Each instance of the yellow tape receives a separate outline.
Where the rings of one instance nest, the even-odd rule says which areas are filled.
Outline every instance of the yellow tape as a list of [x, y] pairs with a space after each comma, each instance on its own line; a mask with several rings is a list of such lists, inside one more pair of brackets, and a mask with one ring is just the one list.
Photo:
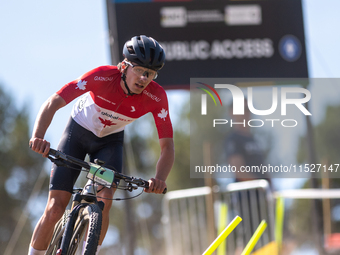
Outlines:
[[262, 220], [262, 221], [253, 235], [245, 248], [241, 254], [242, 255], [249, 255], [252, 251], [259, 239], [263, 233], [267, 226], [267, 224], [265, 220]]
[[242, 220], [243, 219], [238, 216], [236, 216], [232, 221], [223, 231], [214, 241], [207, 249], [203, 254], [204, 255], [211, 255], [222, 242], [235, 228]]

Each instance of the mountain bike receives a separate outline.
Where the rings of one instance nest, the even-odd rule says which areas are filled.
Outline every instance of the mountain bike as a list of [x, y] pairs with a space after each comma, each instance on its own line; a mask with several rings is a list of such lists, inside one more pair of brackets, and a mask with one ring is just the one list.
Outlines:
[[[150, 184], [146, 180], [125, 175], [117, 172], [112, 168], [105, 166], [105, 162], [97, 159], [93, 163], [84, 161], [65, 154], [59, 151], [50, 148], [48, 159], [58, 166], [62, 166], [79, 170], [71, 165], [76, 165], [82, 167], [82, 171], [88, 172], [86, 176], [88, 180], [83, 188], [75, 188], [73, 191], [72, 205], [70, 210], [66, 210], [62, 217], [55, 226], [51, 241], [45, 255], [73, 255], [78, 254], [83, 250], [83, 255], [94, 255], [96, 252], [101, 231], [102, 217], [102, 211], [104, 207], [104, 203], [97, 200], [98, 185], [111, 189], [115, 179], [124, 180], [125, 186], [119, 185], [117, 188], [129, 191], [130, 192], [139, 188], [148, 188]], [[132, 198], [139, 196], [143, 191], [142, 192]], [[162, 191], [164, 195], [167, 190]]]

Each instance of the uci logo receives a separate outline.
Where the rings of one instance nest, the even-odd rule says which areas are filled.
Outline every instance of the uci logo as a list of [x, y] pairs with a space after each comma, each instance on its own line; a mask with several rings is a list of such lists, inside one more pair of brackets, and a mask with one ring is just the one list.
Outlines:
[[[247, 90], [248, 94], [248, 108], [250, 112], [256, 115], [269, 115], [275, 112], [278, 106], [278, 102], [280, 97], [281, 109], [281, 115], [287, 115], [287, 105], [291, 104], [296, 106], [304, 115], [312, 115], [306, 108], [303, 104], [308, 102], [311, 98], [311, 93], [307, 89], [299, 87], [281, 87], [281, 94], [279, 97], [278, 88], [273, 86], [272, 93], [272, 99], [271, 97], [272, 104], [270, 108], [265, 110], [260, 110], [255, 108], [253, 104], [253, 88], [249, 86]], [[215, 84], [213, 88], [207, 84], [203, 84], [210, 88], [218, 98], [222, 106], [222, 101], [220, 97], [214, 88], [223, 89], [228, 89], [231, 93], [233, 101], [233, 115], [244, 115], [244, 103], [245, 97], [241, 89], [235, 85], [225, 84]], [[205, 89], [199, 88], [203, 90], [208, 93], [206, 94], [202, 94], [201, 99], [201, 115], [207, 115], [207, 94], [208, 94], [214, 99], [215, 105], [217, 105], [212, 93]], [[303, 97], [293, 99], [288, 97], [288, 94], [303, 95]]]

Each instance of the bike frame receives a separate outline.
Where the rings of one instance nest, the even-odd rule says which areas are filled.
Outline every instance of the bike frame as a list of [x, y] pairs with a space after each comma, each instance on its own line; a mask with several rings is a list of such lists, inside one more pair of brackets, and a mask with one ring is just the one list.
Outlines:
[[[127, 176], [117, 172], [114, 169], [106, 168], [101, 160], [95, 160], [95, 163], [87, 162], [67, 155], [59, 151], [50, 148], [50, 150], [48, 158], [55, 164], [72, 168], [69, 164], [75, 164], [85, 169], [86, 169], [88, 181], [84, 187], [80, 189], [74, 189], [72, 202], [71, 211], [67, 218], [66, 225], [62, 227], [62, 223], [58, 223], [57, 227], [55, 230], [55, 234], [46, 254], [52, 254], [61, 239], [61, 244], [58, 249], [56, 254], [64, 255], [69, 254], [71, 240], [75, 231], [81, 237], [86, 230], [86, 225], [83, 225], [81, 221], [86, 219], [82, 216], [86, 207], [93, 212], [100, 213], [100, 227], [96, 228], [100, 231], [101, 225], [101, 212], [104, 208], [104, 204], [102, 201], [98, 201], [97, 196], [97, 190], [99, 185], [109, 188], [111, 188], [114, 182], [114, 178], [123, 180], [128, 184], [123, 189], [130, 191], [134, 190], [140, 187], [145, 188], [149, 187], [148, 181], [138, 178]], [[78, 238], [74, 247], [78, 246], [77, 242], [83, 238]], [[74, 254], [77, 248], [71, 250], [71, 254]], [[75, 226], [79, 227], [80, 233], [75, 228]], [[167, 190], [165, 188], [163, 194], [165, 194]], [[89, 212], [85, 213], [84, 215], [89, 215]]]

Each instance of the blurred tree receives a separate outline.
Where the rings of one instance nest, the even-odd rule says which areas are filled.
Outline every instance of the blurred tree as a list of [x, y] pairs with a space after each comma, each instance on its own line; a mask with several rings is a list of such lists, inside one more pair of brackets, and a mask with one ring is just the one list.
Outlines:
[[[14, 99], [2, 89], [0, 84], [0, 176], [0, 203], [2, 207], [0, 211], [0, 254], [4, 254], [4, 252], [16, 226], [19, 218], [24, 208], [31, 193], [32, 188], [36, 181], [43, 163], [43, 158], [39, 155], [30, 151], [28, 145], [29, 137], [29, 119], [27, 109], [30, 107], [24, 107], [21, 109], [17, 109]], [[20, 236], [20, 241], [17, 244], [12, 254], [25, 254], [27, 251], [30, 237], [32, 231], [30, 222], [27, 222], [24, 227]]]
[[[324, 165], [339, 164], [340, 146], [340, 135], [339, 131], [340, 127], [340, 120], [339, 116], [340, 110], [340, 105], [328, 105], [323, 121], [314, 127], [315, 148], [318, 159], [317, 163]], [[312, 222], [312, 218], [309, 212], [311, 211], [311, 200], [295, 200], [292, 205], [289, 211], [291, 220], [290, 229], [295, 239], [299, 245], [301, 245], [309, 240], [310, 241], [311, 226]], [[299, 149], [297, 155], [297, 160], [299, 164], [307, 163], [308, 158], [307, 151], [307, 137], [305, 136], [300, 138], [299, 145]], [[334, 212], [331, 220], [332, 228], [332, 232], [340, 232], [340, 222], [339, 217], [334, 217]], [[338, 169], [337, 178], [333, 178], [329, 180], [330, 186], [329, 188], [340, 188], [340, 169]], [[331, 200], [331, 207], [333, 211], [340, 207], [339, 200], [333, 199]], [[308, 179], [302, 188], [310, 188], [310, 182]], [[322, 207], [317, 208], [320, 210], [320, 214], [322, 215]], [[323, 172], [323, 167], [319, 170]], [[317, 181], [321, 183], [321, 178]], [[321, 173], [321, 177], [325, 176]]]
[[[316, 150], [319, 160], [323, 160], [333, 164], [338, 162], [339, 155], [340, 151], [339, 142], [340, 144], [340, 135], [339, 131], [340, 125], [340, 120], [339, 116], [340, 110], [340, 106], [328, 106], [325, 116], [323, 121], [314, 128], [315, 140], [315, 144]], [[305, 162], [307, 158], [307, 153], [305, 149], [304, 149], [307, 143], [305, 136], [300, 139], [300, 147], [297, 159], [299, 163]]]

